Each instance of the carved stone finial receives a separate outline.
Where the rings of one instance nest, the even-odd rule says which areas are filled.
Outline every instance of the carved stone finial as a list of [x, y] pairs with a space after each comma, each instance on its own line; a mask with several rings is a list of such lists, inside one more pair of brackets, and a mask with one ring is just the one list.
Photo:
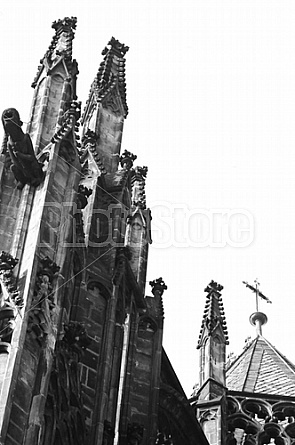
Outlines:
[[148, 168], [147, 166], [139, 167], [141, 166], [136, 166], [134, 170], [134, 180], [143, 180], [143, 178], [146, 178], [148, 170]]
[[165, 289], [166, 291], [168, 288], [164, 281], [163, 281], [162, 277], [159, 278], [154, 280], [149, 282], [149, 283], [152, 288], [152, 292], [155, 297], [157, 295], [162, 296], [163, 294]]
[[36, 187], [44, 180], [45, 174], [42, 170], [42, 164], [39, 163], [35, 155], [31, 139], [29, 134], [24, 134], [21, 128], [22, 124], [18, 111], [13, 108], [7, 108], [2, 114], [2, 121], [5, 133], [8, 137], [7, 142], [7, 148], [12, 164], [11, 169], [17, 181], [17, 188], [22, 189], [25, 184], [30, 184]]
[[212, 280], [211, 281], [208, 286], [204, 289], [204, 292], [211, 293], [209, 292], [214, 291], [219, 294], [219, 292], [223, 290], [223, 286]]
[[206, 302], [202, 322], [197, 348], [198, 350], [203, 344], [203, 334], [205, 329], [207, 333], [206, 335], [212, 335], [213, 332], [217, 325], [220, 325], [224, 335], [225, 344], [229, 344], [228, 339], [228, 334], [226, 321], [224, 313], [224, 308], [220, 291], [223, 291], [223, 286], [212, 280], [209, 284], [204, 290], [204, 292], [208, 293], [206, 297]]
[[52, 28], [55, 29], [56, 32], [63, 31], [68, 31], [72, 29], [76, 29], [77, 19], [76, 17], [65, 17], [64, 19], [60, 19], [52, 23]]
[[126, 150], [125, 150], [120, 157], [120, 163], [123, 169], [129, 170], [132, 168], [134, 160], [138, 159], [137, 158], [137, 156], [130, 152]]
[[98, 138], [95, 132], [94, 132], [89, 129], [88, 129], [84, 136], [83, 135], [82, 141], [82, 145], [85, 149], [86, 144], [88, 143], [95, 144]]
[[118, 40], [113, 37], [112, 37], [108, 43], [112, 48], [113, 49], [120, 53], [120, 55], [124, 56], [127, 52], [129, 49], [129, 47], [124, 45], [125, 44], [120, 43]]

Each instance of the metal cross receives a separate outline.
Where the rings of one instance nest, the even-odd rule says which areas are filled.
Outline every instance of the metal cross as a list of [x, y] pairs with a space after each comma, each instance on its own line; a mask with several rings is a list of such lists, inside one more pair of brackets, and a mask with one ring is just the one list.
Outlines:
[[258, 313], [258, 296], [263, 299], [267, 301], [267, 303], [273, 303], [263, 294], [262, 293], [259, 289], [260, 283], [259, 284], [257, 277], [254, 281], [255, 285], [255, 287], [249, 284], [248, 282], [244, 281], [243, 282], [246, 286], [247, 287], [253, 291], [256, 295], [256, 310]]

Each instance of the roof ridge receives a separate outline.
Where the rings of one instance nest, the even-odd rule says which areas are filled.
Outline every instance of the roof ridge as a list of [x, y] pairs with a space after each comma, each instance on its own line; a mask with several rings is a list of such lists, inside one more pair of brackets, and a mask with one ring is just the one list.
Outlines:
[[226, 371], [226, 386], [231, 391], [238, 391], [250, 393], [273, 394], [291, 396], [295, 396], [295, 366], [268, 341], [262, 335], [258, 335], [230, 366]]
[[[257, 336], [254, 340], [251, 345], [252, 346], [252, 350], [251, 357], [248, 364], [246, 376], [243, 385], [243, 391], [245, 391], [245, 389], [249, 375], [250, 370], [253, 359], [253, 358], [255, 351], [255, 346], [257, 345], [259, 338], [259, 336]], [[256, 376], [255, 384], [253, 386], [252, 390], [254, 390], [256, 382], [257, 382], [258, 375], [259, 369]], [[261, 365], [261, 361], [263, 354], [263, 352], [260, 359], [259, 368], [260, 370]]]
[[290, 370], [294, 375], [295, 377], [295, 369], [290, 366], [291, 363], [294, 367], [294, 365], [279, 351], [266, 339], [262, 336], [261, 336], [263, 339], [274, 352], [275, 354], [279, 356], [279, 357]]
[[256, 339], [258, 337], [256, 337], [250, 341], [245, 347], [244, 345], [242, 352], [236, 356], [228, 366], [226, 370], [226, 372], [230, 370], [232, 366], [234, 366], [235, 363], [249, 350]]

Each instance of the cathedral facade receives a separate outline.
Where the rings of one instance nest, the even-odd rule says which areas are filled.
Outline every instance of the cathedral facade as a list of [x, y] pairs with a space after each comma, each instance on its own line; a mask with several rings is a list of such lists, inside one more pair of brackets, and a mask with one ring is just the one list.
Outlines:
[[34, 92], [28, 127], [24, 133], [18, 111], [14, 108], [6, 109], [2, 115], [4, 137], [0, 157], [0, 299], [0, 443], [7, 445], [117, 445], [142, 444], [207, 445], [207, 440], [180, 385], [162, 345], [164, 314], [162, 296], [167, 287], [161, 277], [151, 282], [150, 296], [145, 294], [148, 251], [151, 241], [151, 211], [146, 207], [145, 190], [147, 166], [134, 166], [135, 155], [121, 148], [123, 125], [128, 113], [126, 97], [125, 58], [128, 48], [113, 37], [102, 52], [102, 60], [92, 85], [82, 117], [76, 91], [78, 64], [72, 57], [72, 47], [77, 19], [72, 17], [53, 22], [54, 36], [41, 62], [32, 85]]
[[168, 288], [161, 277], [151, 281], [146, 296], [146, 277], [149, 246], [151, 242], [151, 211], [146, 207], [145, 186], [147, 167], [135, 165], [136, 155], [121, 147], [124, 122], [128, 114], [125, 73], [127, 46], [112, 38], [102, 52], [102, 60], [94, 79], [83, 113], [77, 95], [78, 63], [71, 55], [77, 19], [73, 17], [53, 22], [54, 35], [49, 47], [41, 61], [32, 84], [34, 92], [28, 127], [23, 131], [21, 117], [15, 108], [5, 109], [2, 115], [4, 135], [0, 159], [0, 445], [261, 445], [265, 444], [290, 445], [295, 439], [295, 366], [262, 336], [262, 328], [268, 318], [258, 310], [249, 318], [256, 329], [256, 338], [248, 343], [238, 357], [226, 360], [226, 347], [229, 341], [221, 294], [222, 286], [213, 281], [204, 289], [207, 295], [198, 346], [200, 356], [199, 385], [189, 403], [162, 345], [164, 321], [163, 294]]

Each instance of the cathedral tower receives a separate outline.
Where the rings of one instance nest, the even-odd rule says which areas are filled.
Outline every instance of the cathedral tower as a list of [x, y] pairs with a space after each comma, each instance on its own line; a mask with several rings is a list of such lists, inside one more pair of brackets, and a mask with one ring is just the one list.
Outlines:
[[151, 282], [153, 297], [145, 297], [145, 287], [151, 216], [145, 201], [146, 167], [133, 167], [136, 156], [126, 150], [121, 154], [123, 124], [128, 112], [126, 100], [125, 57], [128, 48], [113, 37], [103, 51], [103, 59], [93, 82], [82, 120], [82, 145], [77, 134], [80, 115], [80, 104], [77, 100], [76, 86], [78, 70], [77, 62], [72, 59], [72, 46], [77, 18], [71, 17], [53, 23], [54, 37], [42, 60], [33, 83], [34, 94], [27, 134], [22, 131], [22, 123], [18, 112], [13, 108], [4, 111], [2, 118], [5, 133], [0, 158], [0, 244], [3, 251], [0, 256], [1, 303], [0, 308], [0, 439], [4, 444], [45, 445], [155, 444], [157, 434], [163, 322], [164, 318], [162, 296], [166, 286], [162, 279]]

